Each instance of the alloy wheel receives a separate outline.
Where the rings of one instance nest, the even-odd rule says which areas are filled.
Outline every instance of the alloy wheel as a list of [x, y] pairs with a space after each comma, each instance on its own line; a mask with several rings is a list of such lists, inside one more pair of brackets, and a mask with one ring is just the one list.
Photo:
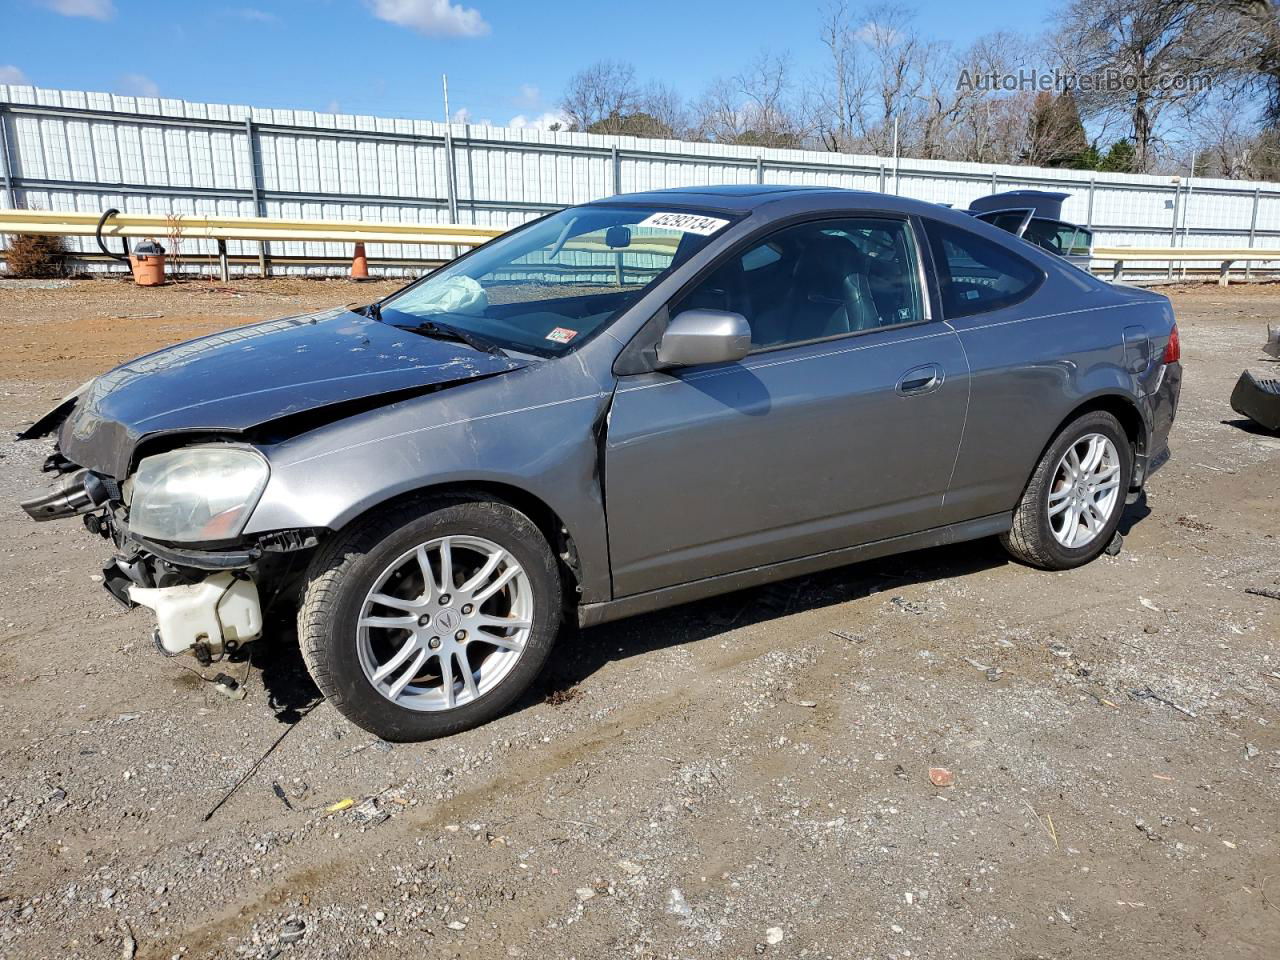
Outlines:
[[1121, 470], [1118, 452], [1113, 441], [1100, 433], [1090, 433], [1076, 440], [1066, 451], [1057, 466], [1047, 499], [1049, 525], [1057, 542], [1070, 549], [1079, 549], [1093, 542], [1101, 533], [1113, 516], [1120, 498], [1119, 490]]
[[511, 672], [523, 653], [533, 621], [533, 590], [528, 574], [510, 552], [486, 538], [459, 535], [436, 538], [405, 552], [385, 568], [366, 595], [357, 624], [357, 652], [366, 678], [382, 696], [401, 707], [419, 711], [449, 710], [472, 703], [494, 689]]

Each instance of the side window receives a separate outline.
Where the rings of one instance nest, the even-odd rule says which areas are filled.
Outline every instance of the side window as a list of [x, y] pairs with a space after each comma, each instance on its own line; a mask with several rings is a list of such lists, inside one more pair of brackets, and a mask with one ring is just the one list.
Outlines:
[[929, 237], [943, 305], [947, 318], [958, 318], [994, 310], [1017, 303], [1033, 293], [1044, 276], [1038, 268], [997, 244], [964, 229], [927, 220], [926, 227]]
[[1029, 211], [1025, 210], [1011, 210], [988, 214], [982, 214], [977, 218], [993, 225], [1011, 234], [1018, 235], [1024, 224], [1027, 220]]
[[1086, 228], [1064, 222], [1040, 219], [1033, 219], [1029, 224], [1024, 234], [1025, 239], [1043, 248], [1061, 256], [1088, 255], [1092, 245], [1092, 232]]
[[751, 325], [753, 346], [767, 348], [923, 321], [925, 316], [912, 231], [905, 220], [873, 218], [852, 218], [810, 222], [783, 229], [726, 260], [672, 307], [672, 315], [693, 308], [729, 310], [743, 314]]

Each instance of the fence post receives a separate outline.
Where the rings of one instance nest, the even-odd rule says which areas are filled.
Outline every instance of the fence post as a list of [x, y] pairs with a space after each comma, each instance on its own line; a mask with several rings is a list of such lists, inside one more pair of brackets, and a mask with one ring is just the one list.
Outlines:
[[8, 112], [0, 104], [0, 169], [3, 173], [9, 209], [17, 209], [16, 195], [14, 190], [7, 129], [8, 119]]
[[[1180, 179], [1175, 179], [1174, 187], [1175, 193], [1173, 204], [1173, 214], [1171, 223], [1170, 246], [1171, 251], [1177, 247], [1178, 220], [1182, 195]], [[1166, 279], [1172, 279], [1174, 271], [1174, 261], [1171, 257], [1168, 266]]]
[[1096, 181], [1096, 176], [1091, 176], [1089, 184], [1087, 203], [1086, 226], [1092, 232]]
[[[1248, 247], [1251, 249], [1255, 246], [1255, 241], [1260, 198], [1260, 187], [1255, 187], [1252, 209], [1251, 219], [1248, 243]], [[1245, 265], [1245, 276], [1246, 280], [1251, 279], [1251, 267], [1252, 261], [1247, 261]]]
[[990, 190], [992, 194], [995, 194], [997, 190], [998, 176], [997, 172], [993, 169], [991, 174], [990, 185]]
[[[612, 195], [617, 195], [621, 193], [621, 170], [620, 166], [621, 160], [618, 148], [615, 144], [610, 146], [611, 190]], [[614, 256], [615, 284], [620, 288], [625, 285], [625, 265], [622, 250], [616, 250]]]
[[756, 180], [757, 184], [764, 184], [764, 173], [763, 156], [757, 156], [756, 161]]
[[882, 161], [879, 168], [879, 181], [878, 192], [883, 193], [885, 192], [885, 188], [886, 172], [884, 163]]
[[[247, 116], [245, 120], [245, 127], [250, 165], [252, 194], [255, 216], [262, 217], [266, 214], [262, 199], [260, 186], [261, 164], [261, 152], [256, 130], [251, 117]], [[269, 275], [268, 241], [259, 241], [259, 250], [258, 255], [260, 276], [265, 280]]]
[[[1182, 216], [1182, 234], [1181, 247], [1185, 249], [1188, 245], [1187, 241], [1189, 228], [1188, 220], [1193, 192], [1193, 175], [1189, 175], [1183, 203]], [[1180, 277], [1185, 280], [1187, 273], [1187, 264], [1184, 260], [1180, 269]], [[1193, 171], [1194, 169], [1194, 157], [1193, 159]]]

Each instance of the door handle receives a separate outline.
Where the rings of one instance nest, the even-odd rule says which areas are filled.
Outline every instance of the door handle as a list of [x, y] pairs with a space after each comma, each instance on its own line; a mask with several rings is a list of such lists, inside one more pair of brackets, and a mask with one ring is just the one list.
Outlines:
[[896, 384], [896, 392], [903, 396], [912, 396], [930, 393], [938, 389], [944, 381], [944, 375], [940, 367], [935, 364], [927, 364], [912, 369], [903, 374]]

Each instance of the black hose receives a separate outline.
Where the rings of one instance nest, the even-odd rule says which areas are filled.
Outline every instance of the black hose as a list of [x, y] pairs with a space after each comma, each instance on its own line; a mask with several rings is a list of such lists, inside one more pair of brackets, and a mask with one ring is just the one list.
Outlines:
[[118, 209], [110, 208], [103, 213], [98, 222], [95, 234], [98, 245], [104, 254], [113, 259], [120, 261], [128, 261], [128, 253], [127, 241], [121, 238], [125, 250], [125, 254], [118, 254], [110, 252], [104, 242], [102, 235], [102, 229], [107, 220], [120, 212]]

